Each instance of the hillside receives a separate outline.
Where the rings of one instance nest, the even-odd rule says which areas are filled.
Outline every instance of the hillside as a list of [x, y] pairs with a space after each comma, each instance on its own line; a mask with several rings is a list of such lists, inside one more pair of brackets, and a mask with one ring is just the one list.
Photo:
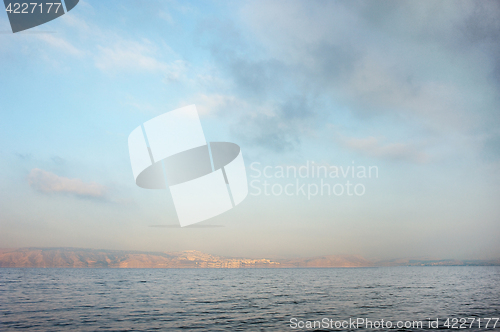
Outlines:
[[235, 258], [224, 257], [208, 254], [193, 250], [180, 252], [147, 252], [112, 250], [102, 250], [71, 248], [22, 248], [18, 249], [0, 249], [0, 267], [37, 267], [46, 268], [50, 267], [67, 268], [264, 268], [287, 267], [349, 267], [372, 266], [370, 262], [360, 257], [354, 256], [326, 256], [301, 259], [284, 260], [276, 261], [265, 259]]
[[500, 265], [500, 260], [471, 260], [465, 261], [450, 259], [443, 260], [426, 258], [422, 259], [411, 259], [405, 258], [373, 262], [359, 256], [349, 255], [332, 255], [303, 258], [272, 260], [264, 258], [255, 259], [251, 258], [221, 257], [193, 250], [178, 252], [150, 252], [115, 250], [105, 250], [70, 248], [19, 248], [15, 249], [0, 249], [0, 267], [35, 268], [314, 268], [347, 267], [400, 266], [451, 266]]

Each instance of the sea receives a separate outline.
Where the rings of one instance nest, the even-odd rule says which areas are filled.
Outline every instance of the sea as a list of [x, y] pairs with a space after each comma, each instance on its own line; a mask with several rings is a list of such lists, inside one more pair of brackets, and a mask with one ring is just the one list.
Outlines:
[[413, 266], [408, 267], [268, 269], [116, 269], [0, 268], [0, 331], [275, 331], [410, 331], [441, 330], [500, 331], [500, 321], [494, 325], [500, 316], [500, 266]]

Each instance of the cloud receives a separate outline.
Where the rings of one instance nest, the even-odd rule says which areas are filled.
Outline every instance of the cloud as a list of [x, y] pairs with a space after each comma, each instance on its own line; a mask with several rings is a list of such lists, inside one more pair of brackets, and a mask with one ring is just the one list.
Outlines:
[[343, 145], [353, 150], [358, 151], [370, 157], [381, 158], [393, 160], [399, 160], [418, 163], [422, 163], [428, 161], [428, 155], [417, 148], [412, 144], [394, 143], [383, 144], [383, 140], [373, 137], [363, 138], [365, 139], [351, 138], [342, 138]]
[[[465, 1], [418, 2], [402, 1], [395, 5], [391, 2], [381, 1], [375, 4], [365, 1], [358, 2], [254, 1], [242, 6], [239, 18], [249, 32], [232, 29], [230, 25], [211, 31], [219, 36], [210, 47], [215, 60], [233, 83], [235, 94], [261, 104], [269, 101], [286, 103], [290, 96], [322, 98], [362, 120], [380, 116], [402, 124], [410, 118], [416, 120], [410, 126], [422, 126], [423, 130], [437, 135], [452, 132], [470, 136], [485, 132], [494, 137], [500, 137], [496, 131], [500, 123], [497, 110], [500, 97], [500, 39], [495, 38], [500, 30], [500, 24], [496, 18], [500, 12], [500, 5], [494, 1], [475, 2]], [[293, 132], [294, 127], [287, 124], [289, 112], [277, 112], [271, 120], [260, 117], [259, 123], [273, 122], [277, 126], [275, 138], [285, 145], [292, 140], [300, 141], [302, 132]], [[321, 129], [322, 121], [309, 122], [305, 125]], [[284, 126], [290, 128], [285, 135], [281, 135]], [[225, 41], [235, 39], [234, 45]], [[250, 116], [242, 115], [243, 122]], [[263, 148], [267, 143], [262, 139]]]
[[106, 187], [100, 184], [94, 182], [86, 183], [79, 179], [72, 179], [58, 176], [50, 172], [49, 172], [36, 168], [31, 170], [27, 178], [30, 187], [38, 191], [46, 193], [60, 193], [71, 194], [79, 197], [96, 198], [103, 198], [106, 193]]
[[52, 156], [51, 159], [55, 164], [59, 165], [63, 165], [66, 161], [65, 159], [58, 156]]
[[[90, 20], [91, 15], [84, 16], [80, 13], [62, 16], [60, 23], [65, 25], [65, 34], [72, 35], [71, 42], [65, 37], [49, 34], [40, 34], [38, 38], [57, 51], [79, 57], [83, 57], [87, 60], [93, 61], [95, 66], [102, 71], [110, 73], [124, 72], [129, 73], [158, 73], [164, 76], [167, 83], [178, 80], [183, 77], [188, 68], [188, 63], [178, 56], [164, 43], [156, 43], [147, 39], [135, 40], [116, 31], [108, 29]], [[150, 11], [155, 16], [159, 15], [153, 10], [153, 6], [162, 7], [161, 1], [154, 4], [142, 8]], [[161, 58], [164, 53], [174, 57], [166, 61]], [[168, 19], [168, 17], [163, 17], [162, 20]], [[141, 15], [145, 15], [144, 10]], [[164, 16], [169, 13], [163, 13]]]
[[156, 50], [154, 45], [146, 39], [140, 42], [127, 40], [123, 40], [110, 46], [98, 46], [98, 50], [95, 59], [95, 63], [96, 67], [104, 71], [112, 72], [123, 71], [135, 71], [139, 72], [143, 71], [153, 73], [161, 73], [165, 75], [168, 81], [174, 81], [179, 79], [187, 69], [187, 62], [180, 60], [176, 60], [170, 63], [163, 62], [155, 57]]
[[84, 55], [84, 52], [79, 49], [63, 38], [61, 37], [55, 36], [51, 34], [37, 34], [38, 38], [53, 47], [68, 54], [79, 57]]
[[32, 154], [30, 153], [14, 153], [14, 155], [15, 155], [20, 159], [24, 161], [24, 160], [28, 160], [32, 158]]
[[[230, 95], [218, 94], [209, 94], [199, 93], [194, 99], [194, 104], [196, 104], [198, 112], [203, 115], [209, 115], [218, 113], [223, 112], [234, 112], [245, 107], [246, 107], [246, 103], [242, 100]], [[182, 103], [185, 105], [190, 103], [187, 101]]]
[[318, 107], [319, 103], [312, 98], [300, 94], [289, 97], [279, 101], [263, 103], [262, 105], [245, 104], [244, 108], [240, 109], [241, 113], [235, 127], [232, 128], [232, 134], [247, 144], [263, 147], [274, 152], [284, 152], [296, 149], [300, 142], [300, 138], [311, 134], [314, 123], [318, 121], [318, 113], [315, 111]]
[[232, 130], [232, 134], [247, 144], [264, 147], [275, 152], [282, 152], [288, 150], [292, 150], [299, 142], [298, 138], [290, 133], [294, 131], [289, 124], [282, 121], [280, 117], [263, 113], [258, 113], [254, 114], [249, 114], [241, 118], [236, 128]]

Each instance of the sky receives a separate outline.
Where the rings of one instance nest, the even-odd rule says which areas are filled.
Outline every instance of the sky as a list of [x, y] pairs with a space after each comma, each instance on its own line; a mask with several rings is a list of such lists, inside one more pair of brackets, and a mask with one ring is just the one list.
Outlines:
[[[0, 247], [71, 247], [155, 251], [197, 250], [225, 256], [264, 257], [304, 257], [320, 255], [352, 254], [374, 259], [413, 257], [488, 259], [500, 257], [500, 39], [500, 4], [496, 1], [259, 1], [240, 2], [127, 0], [113, 1], [84, 0], [70, 12], [43, 25], [13, 35], [6, 13], [0, 13]], [[134, 128], [161, 114], [195, 103], [207, 141], [229, 141], [241, 146], [249, 184], [249, 196], [236, 207], [195, 227], [180, 228], [169, 190], [146, 190], [135, 185], [126, 141]], [[328, 175], [312, 176], [314, 167], [328, 169]], [[282, 169], [298, 171], [301, 166], [304, 174], [279, 174]], [[369, 176], [359, 172], [370, 167], [375, 171]]]

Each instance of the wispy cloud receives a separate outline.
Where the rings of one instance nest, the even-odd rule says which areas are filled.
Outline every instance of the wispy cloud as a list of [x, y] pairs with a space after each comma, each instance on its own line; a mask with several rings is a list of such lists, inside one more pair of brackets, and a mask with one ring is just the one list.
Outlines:
[[155, 55], [155, 45], [146, 40], [140, 42], [127, 40], [123, 40], [110, 46], [98, 46], [98, 50], [95, 59], [96, 67], [104, 71], [112, 72], [121, 71], [137, 71], [156, 72], [165, 74], [169, 81], [173, 81], [179, 79], [186, 70], [187, 65], [183, 60], [176, 60], [169, 63], [159, 60]]
[[76, 56], [83, 56], [84, 52], [79, 49], [65, 39], [61, 37], [55, 36], [51, 34], [40, 34], [39, 33], [38, 38], [56, 49], [71, 55]]
[[71, 194], [79, 197], [96, 198], [103, 198], [106, 193], [106, 187], [98, 183], [92, 182], [86, 183], [79, 179], [75, 178], [73, 179], [59, 176], [50, 172], [36, 168], [31, 170], [27, 178], [30, 186], [35, 190], [46, 193], [60, 193]]
[[383, 140], [375, 137], [362, 138], [364, 139], [352, 138], [343, 138], [342, 140], [344, 145], [349, 148], [360, 152], [371, 157], [406, 161], [418, 163], [422, 163], [428, 161], [428, 155], [424, 152], [419, 150], [418, 148], [411, 144], [399, 143], [388, 143], [384, 144]]
[[[87, 20], [76, 14], [61, 18], [61, 22], [67, 29], [65, 35], [72, 34], [71, 42], [67, 37], [44, 34], [37, 37], [54, 50], [78, 57], [83, 57], [94, 63], [95, 67], [104, 72], [113, 73], [158, 73], [164, 76], [167, 83], [178, 80], [183, 77], [188, 67], [188, 63], [172, 52], [170, 48], [164, 44], [159, 44], [147, 39], [134, 39], [115, 31], [107, 29], [101, 25], [89, 24]], [[170, 54], [173, 58], [165, 59], [162, 54]], [[168, 13], [164, 13], [164, 19], [168, 20]]]
[[[236, 111], [241, 108], [247, 106], [243, 100], [239, 99], [234, 96], [221, 94], [205, 94], [201, 93], [195, 97], [194, 102], [197, 106], [198, 112], [202, 114], [213, 114], [221, 112], [230, 111]], [[188, 104], [187, 100], [184, 104]]]

